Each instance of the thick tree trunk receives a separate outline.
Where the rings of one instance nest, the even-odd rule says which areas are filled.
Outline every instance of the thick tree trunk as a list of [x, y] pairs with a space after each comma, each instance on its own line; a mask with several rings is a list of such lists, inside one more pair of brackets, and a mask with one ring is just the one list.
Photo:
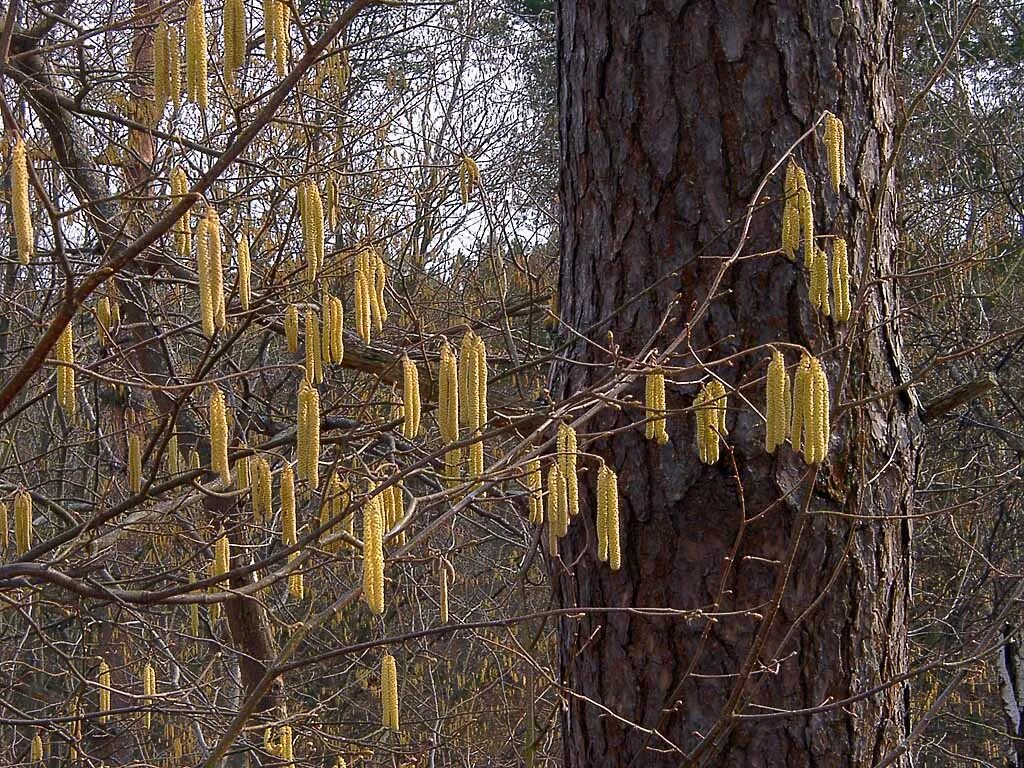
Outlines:
[[[906, 733], [908, 687], [899, 681], [849, 705], [827, 706], [889, 682], [905, 670], [910, 525], [896, 517], [909, 511], [915, 471], [912, 396], [885, 397], [845, 411], [836, 406], [890, 390], [902, 383], [895, 288], [893, 178], [884, 172], [894, 124], [892, 6], [885, 0], [852, 0], [846, 4], [709, 0], [686, 3], [669, 0], [563, 0], [559, 8], [560, 124], [562, 143], [562, 320], [595, 344], [576, 337], [554, 378], [560, 398], [586, 389], [607, 374], [609, 330], [627, 360], [652, 340], [662, 350], [690, 324], [690, 336], [669, 364], [685, 368], [667, 385], [668, 408], [690, 407], [699, 382], [713, 371], [731, 389], [728, 450], [714, 467], [698, 463], [692, 413], [669, 416], [669, 445], [645, 441], [642, 428], [627, 429], [588, 445], [620, 474], [623, 568], [614, 573], [596, 558], [592, 476], [581, 477], [581, 516], [573, 523], [555, 568], [562, 605], [663, 607], [728, 611], [711, 624], [699, 618], [595, 614], [563, 621], [561, 659], [567, 691], [564, 744], [566, 766], [871, 766]], [[706, 313], [695, 313], [727, 257], [740, 242], [741, 224], [761, 179], [827, 108], [845, 122], [849, 178], [837, 197], [829, 187], [820, 132], [796, 151], [810, 178], [818, 233], [847, 236], [855, 291], [872, 281], [857, 322], [841, 327], [810, 309], [804, 267], [773, 253], [739, 260], [728, 269]], [[805, 346], [824, 361], [832, 390], [833, 428], [828, 459], [815, 476], [787, 446], [771, 456], [764, 451], [763, 401], [766, 349], [743, 352], [775, 341]], [[764, 188], [742, 254], [773, 252], [780, 241], [782, 172]], [[589, 435], [622, 426], [642, 413], [607, 411], [583, 428]], [[748, 716], [814, 706], [819, 712], [757, 719]], [[848, 327], [856, 330], [850, 353], [842, 347]], [[735, 354], [730, 363], [702, 369], [703, 364]], [[628, 390], [642, 403], [641, 379]]]

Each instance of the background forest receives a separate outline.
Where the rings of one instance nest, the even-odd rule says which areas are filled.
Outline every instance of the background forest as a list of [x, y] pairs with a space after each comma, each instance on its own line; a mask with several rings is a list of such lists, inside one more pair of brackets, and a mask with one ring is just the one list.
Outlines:
[[[559, 54], [555, 3], [547, 0], [452, 0], [444, 2], [9, 0], [0, 37], [4, 211], [8, 231], [0, 252], [0, 764], [66, 766], [561, 766], [570, 702], [584, 697], [567, 682], [559, 626], [575, 617], [556, 584], [576, 567], [552, 533], [550, 479], [579, 455], [579, 493], [595, 502], [612, 458], [598, 448], [621, 432], [695, 420], [683, 399], [654, 407], [642, 383], [631, 395], [595, 386], [565, 396], [553, 372], [585, 330], [560, 317]], [[900, 295], [888, 322], [903, 334], [895, 396], [915, 412], [916, 504], [903, 520], [911, 548], [907, 705], [915, 766], [1024, 766], [1024, 651], [1020, 646], [1024, 513], [1024, 324], [1024, 192], [1024, 4], [898, 3], [895, 25], [897, 238], [892, 273], [876, 276]], [[691, 621], [700, 607], [639, 601], [621, 609]], [[617, 410], [623, 422], [564, 427], [597, 403]], [[619, 372], [661, 373], [620, 359], [612, 332], [598, 341]], [[730, 392], [730, 409], [763, 404], [763, 382]], [[780, 220], [781, 170], [765, 209]], [[571, 525], [596, 541], [595, 524], [583, 512]]]

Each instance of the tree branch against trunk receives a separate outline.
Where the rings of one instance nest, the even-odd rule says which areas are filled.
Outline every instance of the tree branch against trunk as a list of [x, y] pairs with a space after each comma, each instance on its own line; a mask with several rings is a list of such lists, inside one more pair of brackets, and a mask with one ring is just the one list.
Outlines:
[[[834, 10], [789, 3], [625, 4], [563, 0], [559, 12], [562, 249], [560, 300], [562, 322], [575, 329], [597, 328], [574, 343], [554, 374], [556, 398], [587, 390], [608, 358], [598, 345], [610, 331], [625, 360], [686, 333], [688, 342], [668, 360], [668, 409], [688, 408], [701, 381], [716, 376], [730, 392], [728, 454], [707, 467], [696, 456], [692, 413], [669, 417], [670, 444], [661, 448], [634, 429], [598, 438], [587, 448], [617, 470], [622, 498], [623, 568], [615, 573], [597, 561], [587, 525], [572, 525], [555, 568], [561, 605], [705, 607], [729, 613], [712, 622], [658, 622], [626, 614], [562, 623], [562, 670], [568, 693], [563, 750], [567, 766], [765, 765], [871, 765], [907, 733], [907, 684], [883, 685], [905, 671], [910, 529], [907, 522], [887, 517], [909, 511], [916, 467], [911, 441], [914, 418], [910, 397], [878, 399], [843, 413], [835, 405], [888, 391], [903, 383], [898, 296], [892, 283], [895, 224], [891, 176], [881, 176], [893, 150], [892, 6], [869, 0]], [[849, 330], [810, 309], [804, 269], [779, 256], [782, 173], [754, 200], [759, 183], [827, 108], [845, 122], [849, 178], [837, 197], [829, 187], [824, 154], [816, 136], [800, 144], [795, 154], [809, 175], [818, 234], [847, 237], [855, 290], [863, 291]], [[766, 456], [762, 421], [749, 404], [763, 402], [764, 344], [801, 345], [822, 358], [830, 381], [835, 415], [828, 459], [815, 473], [787, 448]], [[881, 691], [849, 706], [764, 721], [736, 719], [738, 714], [818, 707], [878, 686]], [[609, 411], [587, 427], [599, 436], [623, 426], [630, 416]], [[743, 255], [720, 277], [724, 257], [741, 245]], [[595, 499], [584, 492], [580, 516], [592, 520]], [[754, 213], [743, 235], [748, 205]], [[642, 399], [642, 380], [632, 390]]]

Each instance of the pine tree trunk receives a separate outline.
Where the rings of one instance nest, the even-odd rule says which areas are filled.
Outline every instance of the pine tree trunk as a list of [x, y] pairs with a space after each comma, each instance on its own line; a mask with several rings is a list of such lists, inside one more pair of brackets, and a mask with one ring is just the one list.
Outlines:
[[[894, 146], [893, 7], [882, 0], [855, 0], [839, 5], [791, 2], [562, 0], [559, 10], [560, 124], [562, 147], [561, 316], [584, 339], [565, 333], [569, 348], [554, 377], [559, 398], [586, 390], [607, 377], [609, 330], [620, 349], [619, 365], [652, 346], [663, 350], [688, 327], [689, 334], [669, 364], [668, 408], [686, 408], [709, 373], [722, 377], [731, 391], [728, 448], [714, 467], [697, 461], [692, 412], [670, 415], [668, 446], [646, 441], [640, 426], [586, 444], [620, 474], [623, 566], [617, 573], [596, 560], [592, 471], [581, 473], [581, 507], [554, 567], [562, 605], [718, 610], [718, 619], [592, 613], [563, 620], [561, 662], [567, 693], [563, 746], [566, 766], [870, 766], [897, 744], [907, 730], [909, 688], [901, 681], [846, 706], [827, 706], [879, 686], [906, 670], [910, 526], [898, 517], [910, 510], [916, 463], [912, 437], [917, 423], [912, 395], [887, 396], [844, 411], [836, 406], [891, 390], [902, 383], [897, 293], [888, 278], [897, 269], [893, 179], [884, 169]], [[869, 284], [861, 312], [849, 326], [838, 325], [811, 309], [802, 258], [795, 264], [774, 252], [738, 260], [727, 269], [705, 312], [700, 310], [725, 260], [741, 242], [743, 221], [761, 180], [826, 108], [841, 116], [846, 126], [848, 180], [837, 196], [829, 186], [820, 129], [795, 154], [809, 174], [818, 233], [844, 235], [849, 240], [854, 292]], [[770, 457], [764, 449], [764, 384], [769, 343], [801, 344], [823, 359], [832, 389], [833, 428], [828, 459], [816, 475], [786, 446]], [[782, 168], [766, 184], [744, 241], [743, 256], [774, 251], [780, 242]], [[592, 435], [639, 420], [643, 410], [607, 408], [581, 430]], [[755, 719], [746, 716], [814, 707], [815, 713]], [[642, 404], [642, 377], [627, 391]], [[697, 364], [732, 356], [729, 363], [706, 369]], [[850, 327], [856, 332], [849, 352], [841, 346]], [[797, 350], [785, 349], [790, 367], [799, 360]]]

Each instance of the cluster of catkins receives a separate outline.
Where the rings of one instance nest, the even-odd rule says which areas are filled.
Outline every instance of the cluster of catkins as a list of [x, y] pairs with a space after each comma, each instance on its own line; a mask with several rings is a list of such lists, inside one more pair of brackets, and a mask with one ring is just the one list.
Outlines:
[[[812, 200], [805, 172], [794, 159], [790, 159], [786, 169], [784, 187], [784, 205], [782, 221], [781, 250], [791, 261], [795, 260], [797, 251], [802, 247], [804, 252], [804, 263], [810, 274], [810, 299], [813, 306], [827, 316], [832, 314], [839, 323], [848, 321], [851, 311], [849, 271], [846, 240], [840, 236], [829, 237], [832, 245], [831, 268], [828, 253], [816, 245]], [[844, 127], [841, 121], [829, 111], [824, 115], [826, 152], [832, 189], [837, 195], [846, 179]], [[834, 298], [830, 299], [830, 280]]]

